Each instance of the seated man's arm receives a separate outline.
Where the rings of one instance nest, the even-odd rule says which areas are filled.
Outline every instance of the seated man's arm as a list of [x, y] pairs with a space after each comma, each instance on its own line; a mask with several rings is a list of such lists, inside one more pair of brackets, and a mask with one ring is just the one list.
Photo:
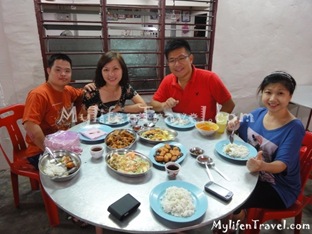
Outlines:
[[233, 110], [235, 106], [234, 100], [233, 102], [232, 98], [230, 99], [224, 103], [223, 102], [221, 109], [219, 110], [225, 112], [229, 113], [232, 113]]
[[153, 99], [152, 100], [150, 104], [154, 107], [153, 108], [156, 112], [160, 112], [165, 110], [166, 109], [171, 109], [176, 106], [179, 102], [179, 101], [171, 97], [169, 98], [164, 102], [160, 102]]
[[150, 104], [156, 112], [160, 112], [163, 111], [164, 107], [164, 104], [161, 102], [157, 101], [153, 99], [152, 100], [150, 103]]
[[24, 124], [24, 128], [25, 128], [27, 134], [31, 139], [43, 152], [45, 147], [44, 144], [45, 136], [40, 126], [39, 125], [34, 123], [30, 121], [26, 121]]

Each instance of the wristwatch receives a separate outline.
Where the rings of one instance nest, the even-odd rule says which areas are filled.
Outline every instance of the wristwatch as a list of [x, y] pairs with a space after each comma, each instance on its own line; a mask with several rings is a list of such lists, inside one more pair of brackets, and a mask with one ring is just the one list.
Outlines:
[[124, 112], [125, 108], [124, 106], [121, 106], [121, 112]]

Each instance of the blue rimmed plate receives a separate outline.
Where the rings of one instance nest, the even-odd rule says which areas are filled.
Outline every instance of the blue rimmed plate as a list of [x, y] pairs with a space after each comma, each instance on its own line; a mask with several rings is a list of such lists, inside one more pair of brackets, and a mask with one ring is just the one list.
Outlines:
[[100, 123], [114, 127], [124, 125], [128, 123], [129, 121], [128, 115], [124, 113], [109, 113], [101, 115], [98, 119], [99, 123]]
[[[93, 144], [104, 143], [104, 139], [106, 138], [107, 134], [111, 132], [113, 129], [110, 127], [105, 125], [97, 124], [89, 124], [91, 125], [86, 125], [82, 127], [78, 130], [79, 134], [79, 139], [80, 137], [81, 142], [88, 144]], [[104, 132], [105, 132], [105, 134], [97, 138], [93, 139], [91, 139], [82, 134], [81, 132], [87, 131], [94, 128], [98, 129]]]
[[165, 123], [170, 127], [183, 130], [189, 129], [194, 127], [196, 122], [196, 120], [190, 116], [182, 114], [169, 114], [164, 120]]
[[[190, 183], [178, 180], [168, 181], [160, 184], [155, 187], [150, 193], [149, 197], [150, 205], [152, 209], [156, 214], [165, 219], [174, 222], [180, 223], [184, 223], [194, 221], [198, 219], [204, 215], [207, 209], [208, 204], [207, 197], [201, 189]], [[165, 193], [167, 188], [173, 186], [174, 186], [186, 189], [191, 193], [192, 198], [195, 208], [195, 212], [192, 216], [186, 217], [180, 217], [174, 216], [165, 212], [164, 211], [161, 205], [161, 201]]]
[[187, 154], [187, 149], [181, 144], [177, 142], [169, 142], [167, 143], [160, 143], [154, 146], [151, 150], [149, 154], [149, 157], [153, 164], [158, 166], [161, 167], [165, 167], [165, 163], [161, 163], [156, 161], [154, 157], [158, 149], [162, 147], [166, 144], [170, 145], [171, 146], [175, 146], [179, 147], [182, 154], [175, 162], [180, 163], [184, 160]]
[[257, 154], [257, 150], [251, 145], [243, 141], [236, 140], [235, 139], [233, 143], [237, 144], [238, 145], [242, 145], [246, 146], [249, 151], [248, 155], [247, 155], [244, 157], [234, 157], [229, 155], [224, 152], [223, 148], [230, 143], [229, 140], [221, 140], [223, 141], [219, 141], [215, 146], [216, 151], [222, 156], [229, 159], [239, 161], [246, 161], [250, 158], [255, 157]]

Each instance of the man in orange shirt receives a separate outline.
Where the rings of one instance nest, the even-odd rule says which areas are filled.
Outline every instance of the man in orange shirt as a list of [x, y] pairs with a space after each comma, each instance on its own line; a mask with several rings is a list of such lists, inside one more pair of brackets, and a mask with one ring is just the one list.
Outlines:
[[71, 127], [72, 123], [77, 122], [77, 116], [81, 109], [83, 90], [74, 88], [68, 85], [71, 80], [72, 72], [72, 61], [66, 54], [54, 54], [49, 58], [47, 71], [48, 75], [47, 81], [29, 92], [26, 100], [23, 118], [23, 124], [26, 131], [26, 141], [28, 145], [27, 152], [27, 156], [29, 161], [34, 167], [38, 169], [38, 160], [40, 155], [44, 150], [44, 140], [46, 135], [54, 133], [60, 130], [66, 130]]
[[155, 111], [164, 111], [167, 109], [171, 109], [176, 112], [192, 115], [195, 117], [207, 120], [211, 119], [214, 120], [217, 111], [216, 106], [217, 103], [223, 106], [220, 111], [231, 113], [235, 106], [230, 93], [221, 80], [218, 75], [210, 71], [196, 68], [192, 63], [193, 61], [193, 56], [188, 42], [182, 39], [175, 39], [168, 42], [165, 48], [165, 53], [171, 73], [164, 78], [154, 95], [151, 104]]

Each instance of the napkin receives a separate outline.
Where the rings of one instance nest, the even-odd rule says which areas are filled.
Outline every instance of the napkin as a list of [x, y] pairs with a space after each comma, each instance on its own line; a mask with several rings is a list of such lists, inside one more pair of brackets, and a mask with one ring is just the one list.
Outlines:
[[107, 135], [108, 134], [100, 129], [94, 128], [93, 128], [80, 132], [82, 135], [88, 138], [94, 140], [92, 139], [96, 139], [103, 136]]

